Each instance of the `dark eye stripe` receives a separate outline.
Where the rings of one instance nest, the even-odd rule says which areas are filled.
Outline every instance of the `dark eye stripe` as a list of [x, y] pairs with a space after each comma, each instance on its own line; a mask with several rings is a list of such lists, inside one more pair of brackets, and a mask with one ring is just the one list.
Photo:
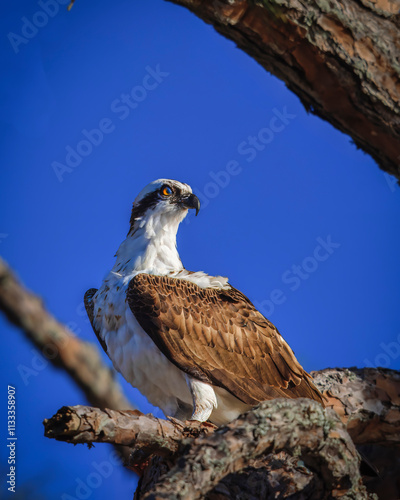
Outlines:
[[133, 205], [130, 222], [131, 228], [133, 225], [135, 220], [143, 216], [146, 212], [149, 209], [157, 204], [159, 200], [159, 195], [157, 191], [147, 194], [137, 205]]
[[[172, 203], [177, 200], [178, 200], [181, 195], [181, 189], [177, 186], [172, 187], [166, 184], [165, 184], [155, 191], [148, 193], [138, 204], [134, 204], [132, 208], [130, 223], [130, 232], [133, 226], [136, 219], [143, 217], [146, 212], [151, 208], [157, 205], [162, 196], [164, 199], [168, 198], [169, 202]], [[162, 194], [163, 188], [168, 188], [171, 192], [171, 194], [166, 196]]]

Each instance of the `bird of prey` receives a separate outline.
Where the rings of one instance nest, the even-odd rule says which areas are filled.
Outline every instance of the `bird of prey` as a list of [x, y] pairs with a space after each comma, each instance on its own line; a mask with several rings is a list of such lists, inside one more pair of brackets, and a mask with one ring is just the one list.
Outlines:
[[245, 295], [230, 285], [225, 277], [209, 275], [200, 271], [192, 272], [185, 269], [177, 252], [176, 237], [179, 225], [192, 208], [198, 213], [201, 204], [188, 185], [174, 180], [160, 179], [147, 185], [136, 198], [133, 204], [128, 235], [117, 251], [115, 264], [104, 280], [100, 288], [87, 290], [84, 298], [86, 309], [96, 336], [117, 370], [155, 406], [160, 407], [166, 416], [211, 422], [217, 425], [225, 424], [260, 402], [279, 397], [295, 398], [306, 397], [323, 403], [323, 398], [309, 375], [298, 362], [293, 352], [272, 323], [259, 312]]

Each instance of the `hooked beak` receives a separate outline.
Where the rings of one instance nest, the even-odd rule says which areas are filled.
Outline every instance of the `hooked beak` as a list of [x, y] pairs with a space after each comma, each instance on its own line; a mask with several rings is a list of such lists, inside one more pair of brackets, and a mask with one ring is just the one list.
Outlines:
[[200, 202], [197, 196], [193, 194], [192, 194], [185, 196], [180, 199], [180, 203], [184, 208], [191, 209], [195, 209], [196, 211], [196, 216], [197, 216], [200, 209]]

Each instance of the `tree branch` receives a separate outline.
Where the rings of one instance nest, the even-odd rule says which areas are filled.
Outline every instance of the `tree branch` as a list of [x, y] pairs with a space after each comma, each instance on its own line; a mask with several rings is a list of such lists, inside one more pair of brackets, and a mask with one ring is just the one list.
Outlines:
[[183, 439], [197, 437], [201, 434], [208, 433], [214, 430], [215, 426], [206, 423], [202, 424], [194, 421], [187, 424], [175, 419], [166, 420], [157, 418], [150, 414], [146, 416], [137, 410], [131, 411], [102, 410], [86, 406], [63, 406], [52, 418], [44, 420], [45, 433], [46, 437], [75, 444], [82, 443], [90, 444], [95, 443], [110, 443], [133, 447], [138, 454], [166, 456], [177, 453]]
[[54, 366], [64, 369], [80, 388], [90, 403], [101, 408], [124, 409], [134, 409], [124, 395], [110, 368], [103, 363], [98, 349], [94, 344], [81, 341], [74, 334], [47, 312], [41, 299], [22, 286], [6, 263], [0, 257], [0, 308], [11, 322], [22, 330], [28, 340], [32, 342]]
[[347, 427], [347, 430], [355, 443], [360, 445], [365, 444], [371, 444], [388, 446], [393, 445], [400, 445], [400, 372], [382, 368], [351, 368], [349, 369], [326, 369], [319, 372], [312, 372], [316, 385], [328, 398], [328, 405], [333, 408]]
[[267, 70], [283, 80], [286, 84], [301, 100], [307, 110], [326, 120], [343, 132], [350, 135], [357, 146], [371, 155], [382, 169], [396, 176], [400, 177], [400, 109], [399, 105], [400, 47], [398, 12], [400, 7], [398, 1], [374, 0], [333, 0], [329, 2], [316, 0], [168, 0], [187, 8], [213, 27], [224, 36], [233, 41]]
[[322, 499], [328, 491], [332, 498], [355, 499], [360, 500], [368, 498], [359, 473], [359, 459], [356, 449], [339, 418], [332, 410], [323, 409], [320, 404], [308, 399], [289, 400], [285, 399], [277, 399], [263, 403], [209, 436], [203, 436], [196, 439], [185, 454], [180, 456], [177, 464], [153, 486], [153, 488], [141, 498], [148, 500], [156, 500], [168, 498], [197, 500], [204, 497], [227, 474], [243, 470], [251, 461], [271, 453], [285, 451], [300, 457], [308, 467], [316, 471], [322, 482], [323, 492]]

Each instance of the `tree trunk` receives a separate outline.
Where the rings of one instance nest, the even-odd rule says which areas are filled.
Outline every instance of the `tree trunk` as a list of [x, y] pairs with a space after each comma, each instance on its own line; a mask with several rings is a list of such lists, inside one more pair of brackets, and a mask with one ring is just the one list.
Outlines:
[[400, 53], [399, 18], [400, 0], [246, 0], [168, 0], [174, 3], [185, 6], [227, 38], [232, 40], [266, 69], [284, 81], [289, 89], [299, 97], [307, 110], [330, 122], [334, 126], [351, 137], [356, 145], [372, 156], [382, 169], [400, 178]]

